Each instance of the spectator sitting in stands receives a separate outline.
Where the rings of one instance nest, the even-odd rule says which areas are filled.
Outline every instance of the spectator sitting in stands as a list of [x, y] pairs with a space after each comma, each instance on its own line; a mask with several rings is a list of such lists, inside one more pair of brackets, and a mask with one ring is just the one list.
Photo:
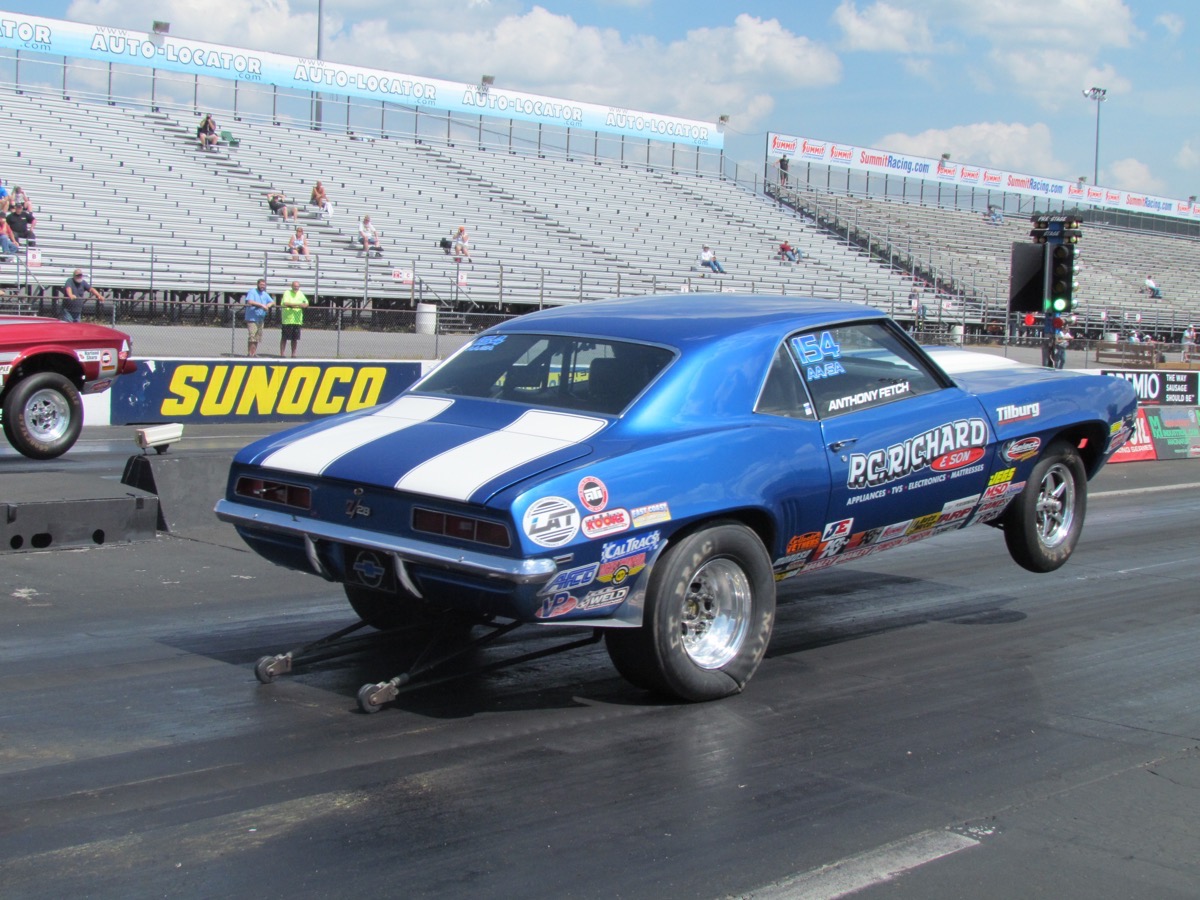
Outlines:
[[30, 199], [24, 190], [20, 185], [15, 185], [10, 195], [10, 205], [22, 204], [32, 213], [32, 204]]
[[6, 217], [7, 223], [14, 235], [22, 242], [30, 246], [36, 246], [36, 218], [25, 208], [24, 204], [17, 203]]
[[1, 181], [0, 183], [0, 214], [7, 214], [11, 203], [11, 198], [7, 188], [6, 189]]
[[382, 256], [379, 240], [380, 234], [372, 223], [369, 215], [364, 215], [359, 226], [359, 236], [362, 246], [363, 252], [368, 253], [373, 249], [377, 256]]
[[989, 204], [985, 218], [990, 224], [999, 225], [1003, 224], [1004, 220], [1003, 214], [999, 208]]
[[470, 261], [469, 242], [469, 238], [465, 226], [459, 226], [454, 236], [452, 244], [452, 251], [456, 262], [461, 262], [464, 258]]
[[19, 241], [8, 224], [7, 220], [4, 216], [0, 216], [0, 254], [6, 256], [20, 254], [20, 248]]
[[1151, 275], [1147, 275], [1144, 283], [1150, 298], [1157, 299], [1162, 299], [1163, 295]]
[[306, 261], [310, 261], [310, 256], [307, 245], [307, 237], [302, 226], [297, 226], [288, 243], [288, 249], [293, 260], [297, 260], [302, 256]]
[[327, 199], [327, 194], [322, 182], [318, 180], [312, 190], [310, 196], [310, 205], [321, 208]]
[[785, 259], [793, 263], [797, 263], [800, 255], [791, 245], [786, 239], [779, 245], [779, 251], [781, 258]]
[[290, 204], [285, 195], [280, 192], [275, 191], [271, 191], [266, 195], [268, 205], [272, 213], [280, 216], [286, 223], [289, 219], [294, 222], [297, 221], [297, 210], [295, 205]]
[[215, 150], [219, 140], [218, 126], [211, 114], [206, 114], [196, 130], [197, 136], [201, 150], [211, 149]]
[[705, 268], [709, 269], [713, 272], [719, 274], [725, 274], [726, 272], [716, 255], [717, 254], [706, 244], [702, 246], [702, 251], [700, 257], [700, 265]]

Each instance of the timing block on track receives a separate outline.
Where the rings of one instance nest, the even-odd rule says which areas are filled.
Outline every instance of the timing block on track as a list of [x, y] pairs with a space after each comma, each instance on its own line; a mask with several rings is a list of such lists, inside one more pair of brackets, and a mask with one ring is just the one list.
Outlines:
[[144, 491], [90, 476], [55, 474], [53, 496], [48, 496], [42, 479], [7, 479], [0, 491], [0, 552], [89, 547], [110, 543], [129, 542], [155, 539], [159, 510], [158, 498]]

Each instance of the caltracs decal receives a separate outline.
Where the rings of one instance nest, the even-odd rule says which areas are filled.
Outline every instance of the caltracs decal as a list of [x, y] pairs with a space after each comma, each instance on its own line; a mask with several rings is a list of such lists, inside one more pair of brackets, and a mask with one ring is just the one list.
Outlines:
[[590, 512], [599, 512], [607, 506], [609, 495], [607, 487], [601, 480], [593, 476], [585, 476], [578, 485], [578, 494], [582, 505]]
[[587, 516], [582, 521], [582, 528], [584, 535], [590, 539], [594, 539], [623, 532], [631, 529], [629, 512], [622, 508], [615, 508]]
[[525, 533], [532, 541], [540, 546], [555, 547], [565, 544], [572, 540], [578, 532], [580, 521], [578, 510], [571, 501], [561, 497], [551, 496], [539, 500], [530, 506], [523, 517], [523, 528]]
[[853, 491], [872, 488], [901, 479], [927, 468], [942, 472], [964, 467], [978, 461], [985, 453], [989, 432], [987, 422], [981, 418], [974, 417], [953, 421], [934, 428], [883, 449], [875, 450], [868, 453], [851, 453], [846, 486]]
[[1035, 436], [1031, 436], [1007, 442], [1003, 447], [1002, 452], [1004, 459], [1010, 462], [1018, 462], [1032, 458], [1039, 452], [1042, 444], [1041, 439]]

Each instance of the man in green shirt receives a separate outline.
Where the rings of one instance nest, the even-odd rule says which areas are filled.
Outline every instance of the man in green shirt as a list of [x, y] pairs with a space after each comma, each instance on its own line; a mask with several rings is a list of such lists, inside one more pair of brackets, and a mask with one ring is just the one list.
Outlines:
[[290, 341], [291, 347], [291, 356], [295, 358], [303, 320], [304, 310], [310, 304], [307, 298], [300, 288], [299, 281], [292, 281], [289, 289], [284, 291], [280, 299], [282, 331], [279, 355], [283, 357], [286, 343]]

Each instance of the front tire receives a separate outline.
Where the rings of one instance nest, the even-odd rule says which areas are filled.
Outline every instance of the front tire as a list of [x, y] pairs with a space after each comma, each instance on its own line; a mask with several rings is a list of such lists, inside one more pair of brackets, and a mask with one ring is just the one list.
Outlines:
[[1086, 508], [1087, 481], [1085, 468], [1077, 450], [1067, 442], [1059, 441], [1052, 444], [1035, 465], [1022, 491], [1005, 512], [1002, 522], [1005, 539], [1010, 555], [1017, 564], [1030, 571], [1041, 573], [1053, 571], [1068, 562], [1082, 531]]
[[82, 400], [74, 384], [66, 377], [55, 372], [38, 372], [22, 379], [14, 385], [4, 403], [3, 414], [3, 428], [5, 435], [14, 448], [27, 457], [42, 460], [58, 457], [71, 448], [78, 438], [82, 427], [83, 413]]
[[636, 629], [613, 629], [606, 632], [606, 648], [617, 671], [634, 685], [689, 702], [715, 700], [741, 691], [758, 668], [772, 634], [775, 606], [775, 585], [768, 553], [755, 532], [740, 523], [725, 521], [692, 533], [668, 548], [653, 569], [647, 591], [643, 626]]

